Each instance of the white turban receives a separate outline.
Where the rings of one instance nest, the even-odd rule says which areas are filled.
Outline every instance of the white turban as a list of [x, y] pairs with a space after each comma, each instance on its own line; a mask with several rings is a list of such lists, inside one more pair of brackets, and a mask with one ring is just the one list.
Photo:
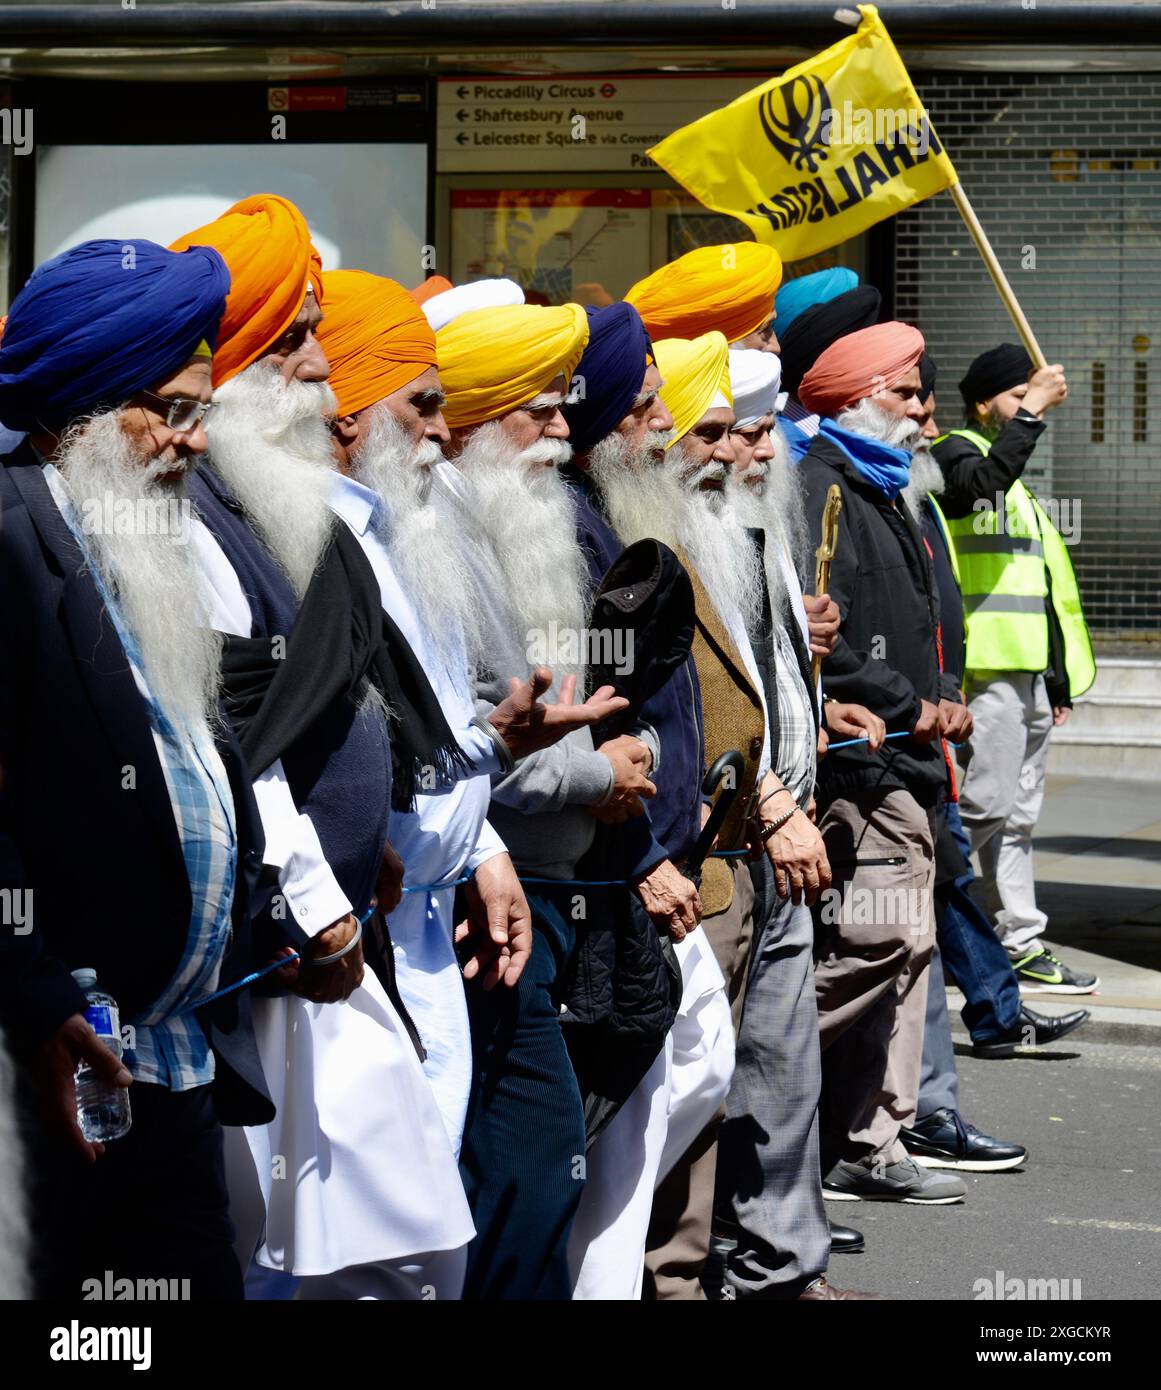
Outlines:
[[729, 356], [729, 370], [736, 417], [736, 429], [752, 429], [765, 415], [774, 413], [781, 382], [781, 360], [777, 354], [757, 349], [731, 349]]
[[492, 278], [469, 282], [433, 296], [421, 305], [422, 309], [432, 329], [437, 332], [462, 314], [473, 310], [524, 304], [525, 298], [522, 288], [512, 280], [504, 278]]

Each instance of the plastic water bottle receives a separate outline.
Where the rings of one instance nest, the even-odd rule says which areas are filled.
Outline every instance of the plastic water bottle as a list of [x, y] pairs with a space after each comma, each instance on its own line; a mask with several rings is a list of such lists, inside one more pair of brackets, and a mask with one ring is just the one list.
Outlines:
[[[75, 1085], [78, 1123], [86, 1140], [105, 1142], [123, 1137], [130, 1130], [132, 1121], [128, 1091], [124, 1088], [113, 1085], [96, 1074], [86, 1063], [82, 1062], [75, 1072]], [[86, 995], [85, 1018], [104, 1045], [120, 1060], [122, 1053], [118, 1005], [112, 997], [98, 989], [96, 970], [89, 968], [74, 970], [71, 975]]]

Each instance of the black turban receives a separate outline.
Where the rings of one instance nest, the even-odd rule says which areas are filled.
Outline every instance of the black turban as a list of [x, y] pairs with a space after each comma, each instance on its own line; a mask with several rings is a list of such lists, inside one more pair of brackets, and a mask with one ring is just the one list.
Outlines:
[[921, 401], [926, 401], [935, 389], [937, 377], [937, 365], [930, 355], [925, 353], [919, 364], [921, 388]]
[[1030, 356], [1022, 346], [1005, 343], [979, 355], [970, 365], [959, 386], [965, 405], [969, 408], [1027, 381], [1034, 365]]
[[641, 390], [651, 346], [649, 337], [638, 311], [627, 302], [617, 302], [603, 308], [587, 307], [589, 338], [570, 383], [570, 401], [562, 408], [570, 430], [570, 443], [575, 451], [583, 453], [611, 433], [627, 414]]
[[782, 363], [782, 388], [797, 397], [802, 379], [826, 349], [839, 339], [853, 332], [869, 327], [877, 322], [881, 303], [881, 295], [873, 286], [861, 285], [801, 313], [779, 337]]

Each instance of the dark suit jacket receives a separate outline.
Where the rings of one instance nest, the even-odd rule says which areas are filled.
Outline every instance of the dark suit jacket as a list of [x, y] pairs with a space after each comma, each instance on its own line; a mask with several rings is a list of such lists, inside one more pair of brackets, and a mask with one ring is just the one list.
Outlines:
[[[129, 1020], [160, 995], [180, 961], [188, 931], [192, 900], [178, 833], [144, 700], [79, 549], [52, 498], [34, 451], [25, 443], [0, 466], [0, 890], [33, 895], [30, 921], [0, 930], [0, 1017], [13, 1052], [21, 1057], [85, 1004], [69, 971], [89, 965]], [[226, 1123], [260, 1123], [273, 1115], [250, 1024], [248, 991], [242, 990], [199, 1015], [218, 1059], [215, 1104]], [[254, 967], [249, 934], [250, 898], [258, 889], [264, 844], [250, 779], [232, 735], [218, 740], [234, 797], [240, 848], [231, 943], [221, 974], [224, 986]]]

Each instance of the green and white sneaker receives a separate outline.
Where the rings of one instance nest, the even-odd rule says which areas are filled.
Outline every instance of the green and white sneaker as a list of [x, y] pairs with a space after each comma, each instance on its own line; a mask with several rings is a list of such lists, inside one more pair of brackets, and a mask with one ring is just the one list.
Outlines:
[[1022, 991], [1026, 993], [1049, 993], [1065, 995], [1076, 995], [1093, 993], [1101, 983], [1097, 976], [1074, 971], [1043, 945], [1021, 957], [1012, 959], [1012, 967]]

